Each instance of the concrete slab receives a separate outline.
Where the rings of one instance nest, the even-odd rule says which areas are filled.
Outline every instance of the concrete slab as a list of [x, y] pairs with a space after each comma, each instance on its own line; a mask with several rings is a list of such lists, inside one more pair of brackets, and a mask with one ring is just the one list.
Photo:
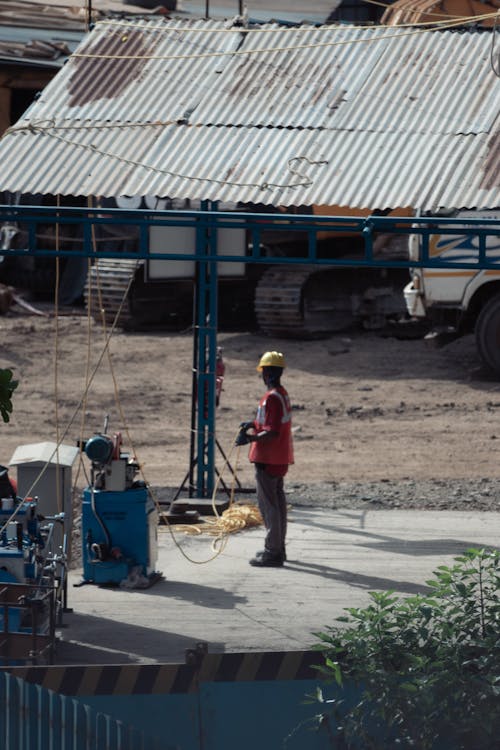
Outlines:
[[290, 513], [286, 565], [282, 568], [253, 569], [247, 562], [263, 544], [263, 528], [245, 530], [225, 538], [219, 555], [213, 548], [213, 536], [186, 536], [174, 527], [159, 526], [159, 569], [165, 578], [147, 590], [108, 589], [91, 585], [75, 588], [83, 573], [75, 569], [69, 576], [68, 605], [74, 611], [65, 615], [55, 660], [57, 664], [184, 663], [185, 650], [206, 641], [210, 653], [257, 651], [308, 650], [315, 641], [314, 633], [333, 623], [346, 607], [367, 605], [370, 590], [392, 590], [403, 595], [426, 591], [425, 584], [439, 565], [453, 563], [453, 558], [471, 547], [497, 548], [500, 514], [490, 513], [389, 510], [362, 511], [294, 507]]

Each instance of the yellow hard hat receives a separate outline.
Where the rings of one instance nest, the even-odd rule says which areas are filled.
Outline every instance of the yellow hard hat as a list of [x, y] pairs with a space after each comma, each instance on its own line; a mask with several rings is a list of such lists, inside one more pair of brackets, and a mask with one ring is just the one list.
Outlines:
[[270, 351], [264, 353], [261, 357], [257, 367], [257, 371], [261, 372], [264, 367], [274, 367], [285, 368], [286, 366], [284, 356], [281, 352], [274, 351]]

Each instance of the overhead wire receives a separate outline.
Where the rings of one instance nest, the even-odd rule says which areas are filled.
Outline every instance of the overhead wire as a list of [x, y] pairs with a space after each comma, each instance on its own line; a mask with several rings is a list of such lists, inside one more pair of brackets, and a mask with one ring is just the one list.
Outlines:
[[[372, 30], [376, 28], [408, 28], [413, 30], [398, 33], [380, 34], [379, 36], [369, 39], [346, 39], [334, 42], [330, 41], [273, 47], [231, 50], [211, 51], [181, 55], [154, 55], [136, 54], [132, 55], [108, 54], [89, 52], [73, 52], [69, 59], [131, 60], [192, 60], [206, 58], [214, 58], [228, 56], [233, 57], [293, 51], [304, 49], [315, 49], [323, 47], [334, 47], [358, 44], [374, 44], [385, 40], [417, 35], [430, 31], [437, 31], [454, 28], [470, 23], [476, 23], [480, 20], [496, 17], [494, 12], [480, 15], [459, 17], [455, 20], [422, 24], [424, 28], [413, 29], [414, 24], [404, 24], [400, 27], [396, 25], [392, 27], [375, 26], [365, 27]], [[427, 29], [428, 25], [438, 25], [439, 29]], [[196, 29], [188, 29], [184, 33], [196, 32]], [[300, 29], [293, 28], [289, 30], [297, 33]], [[306, 28], [307, 33], [312, 33], [310, 28]], [[328, 26], [327, 30], [331, 31], [332, 27]], [[280, 33], [274, 29], [275, 34]], [[252, 29], [247, 33], [252, 33]]]
[[[8, 129], [6, 134], [15, 134], [23, 132], [42, 133], [72, 147], [88, 151], [101, 157], [112, 159], [120, 163], [143, 169], [156, 174], [162, 174], [182, 179], [224, 186], [255, 188], [264, 191], [273, 190], [294, 189], [311, 186], [315, 180], [306, 172], [294, 166], [306, 157], [297, 156], [287, 160], [287, 166], [290, 176], [289, 180], [280, 181], [236, 181], [209, 176], [184, 174], [177, 171], [147, 164], [142, 161], [121, 155], [88, 143], [81, 143], [73, 138], [64, 136], [61, 132], [95, 129], [140, 127], [160, 129], [178, 123], [170, 121], [111, 123], [70, 123], [58, 124], [51, 120], [44, 119], [15, 125]], [[370, 44], [385, 40], [427, 32], [427, 22], [423, 28], [414, 29], [411, 23], [411, 31], [403, 33], [382, 34], [368, 39], [362, 39], [319, 42], [301, 45], [222, 51], [210, 51], [200, 54], [155, 56], [143, 55], [101, 55], [97, 53], [74, 53], [72, 57], [87, 57], [95, 59], [192, 59], [222, 55], [261, 54], [311, 48], [319, 46], [334, 46], [359, 43]], [[496, 17], [496, 14], [489, 13], [478, 16], [460, 16], [457, 20], [436, 22], [440, 29], [454, 28], [465, 23], [474, 23], [484, 18]], [[183, 35], [209, 30], [202, 28], [181, 29]], [[311, 33], [311, 28], [288, 28], [279, 31], [296, 32], [304, 31]], [[128, 27], [133, 24], [104, 21], [98, 23]], [[331, 26], [317, 28], [313, 26], [314, 31], [331, 31]], [[275, 29], [256, 29], [255, 33], [270, 31], [277, 33]], [[313, 162], [313, 166], [321, 166], [325, 161]]]
[[[92, 384], [104, 358], [106, 352], [110, 344], [111, 338], [118, 323], [119, 314], [117, 314], [108, 332], [102, 349], [94, 366], [91, 370], [89, 377], [82, 394], [69, 419], [63, 431], [59, 435], [59, 445], [61, 445], [67, 436], [87, 397]], [[58, 447], [57, 444], [33, 480], [30, 487], [25, 494], [25, 498], [31, 497], [33, 490], [51, 463], [57, 453]], [[19, 504], [5, 521], [3, 525], [0, 529], [0, 535], [6, 527], [15, 517], [21, 508]], [[121, 313], [121, 305], [119, 311]]]
[[[54, 369], [54, 398], [55, 420], [56, 444], [56, 505], [58, 513], [62, 513], [63, 507], [61, 492], [61, 477], [60, 472], [59, 449], [60, 442], [59, 437], [58, 384], [59, 344], [59, 295], [60, 273], [60, 261], [59, 254], [60, 246], [59, 223], [58, 221], [55, 226], [55, 243], [57, 254], [55, 262], [54, 308], [55, 310], [55, 329], [53, 365]], [[57, 199], [57, 209], [60, 205], [60, 197], [58, 194]]]
[[[201, 182], [207, 182], [212, 184], [227, 185], [234, 187], [255, 187], [263, 190], [276, 189], [294, 189], [298, 187], [308, 187], [314, 182], [291, 165], [295, 162], [307, 161], [310, 165], [322, 165], [327, 163], [323, 160], [315, 161], [304, 155], [295, 156], [287, 159], [287, 168], [292, 176], [298, 176], [298, 180], [292, 183], [282, 183], [263, 181], [261, 183], [236, 181], [203, 176], [199, 174], [195, 176], [187, 175], [160, 167], [146, 164], [136, 160], [100, 149], [93, 144], [78, 143], [78, 142], [60, 135], [56, 131], [60, 129], [56, 126], [40, 126], [35, 123], [30, 123], [26, 125], [17, 127], [16, 131], [42, 132], [73, 147], [77, 147], [131, 166], [142, 168], [154, 173], [168, 175], [178, 178]], [[141, 123], [138, 127], [152, 127], [156, 128], [164, 127], [164, 123], [153, 122], [155, 123]], [[100, 129], [100, 124], [84, 127], [84, 129]], [[133, 127], [129, 122], [126, 127]], [[108, 123], [105, 127], [111, 127]]]
[[[213, 554], [208, 558], [203, 560], [196, 560], [186, 553], [173, 530], [174, 524], [168, 523], [168, 519], [161, 509], [161, 504], [155, 492], [146, 475], [144, 465], [136, 448], [123, 407], [114, 365], [109, 344], [106, 348], [108, 356], [108, 365], [113, 384], [115, 403], [126, 435], [134, 457], [137, 462], [140, 474], [157, 511], [159, 519], [166, 521], [166, 525], [174, 543], [183, 556], [190, 562], [194, 564], [206, 564], [220, 555], [226, 547], [228, 534], [250, 525], [256, 525], [262, 520], [259, 515], [249, 509], [235, 508], [234, 503], [235, 473], [233, 473], [233, 482], [231, 492], [230, 506], [222, 515], [218, 513], [215, 500], [219, 485], [222, 479], [224, 469], [229, 463], [232, 451], [226, 459], [225, 464], [217, 479], [212, 495], [212, 508], [217, 520], [213, 521], [204, 520], [203, 527], [199, 526], [195, 527], [175, 524], [179, 531], [191, 533], [208, 533], [216, 537], [212, 543]], [[96, 287], [101, 318], [100, 323], [107, 341], [106, 309], [103, 303], [99, 271], [97, 262], [96, 267]], [[127, 287], [123, 295], [113, 323], [113, 330], [119, 320], [123, 306], [126, 302], [135, 273], [132, 272]]]
[[[34, 488], [48, 468], [56, 455], [56, 464], [59, 465], [59, 449], [79, 413], [81, 411], [80, 437], [80, 445], [83, 445], [87, 398], [92, 384], [106, 353], [113, 385], [115, 402], [121, 421], [148, 492], [155, 505], [159, 518], [165, 519], [159, 500], [147, 478], [133, 439], [122, 404], [116, 375], [111, 354], [111, 340], [130, 290], [134, 274], [130, 278], [119, 305], [110, 329], [107, 326], [98, 269], [96, 271], [98, 302], [101, 313], [101, 324], [104, 335], [104, 345], [93, 370], [90, 363], [92, 334], [89, 302], [87, 316], [87, 349], [85, 382], [82, 395], [62, 434], [60, 427], [60, 418], [58, 409], [59, 397], [59, 313], [58, 299], [59, 287], [59, 270], [56, 262], [56, 276], [54, 309], [55, 313], [54, 370], [54, 385], [56, 436], [56, 446], [25, 494], [25, 499], [31, 496]], [[260, 515], [256, 509], [236, 507], [234, 503], [235, 475], [234, 471], [229, 508], [222, 515], [218, 513], [215, 500], [218, 489], [225, 467], [229, 465], [231, 451], [222, 470], [219, 474], [212, 495], [212, 506], [216, 521], [205, 520], [203, 527], [197, 525], [197, 533], [205, 533], [216, 537], [212, 543], [213, 554], [205, 560], [194, 560], [182, 547], [172, 529], [172, 524], [167, 522], [167, 527], [176, 546], [187, 560], [195, 564], [206, 564], [220, 555], [226, 547], [228, 535], [245, 527], [258, 525], [261, 521]], [[20, 511], [22, 505], [18, 505], [0, 529], [0, 534]], [[72, 494], [72, 502], [77, 492], [77, 477], [74, 478]], [[56, 249], [59, 249], [57, 230], [56, 224]], [[91, 284], [88, 284], [88, 295], [92, 294]], [[186, 531], [185, 527], [179, 526], [179, 530]], [[59, 495], [58, 502], [59, 511], [61, 504]], [[82, 463], [81, 452], [79, 468]], [[189, 532], [194, 532], [192, 527]]]
[[[191, 33], [212, 35], [227, 34], [250, 34], [254, 35], [277, 34], [290, 34], [318, 32], [330, 32], [339, 28], [339, 24], [331, 23], [324, 23], [320, 25], [305, 23], [299, 26], [279, 26], [278, 22], [268, 22], [264, 25], [246, 27], [239, 25], [223, 25], [215, 28], [211, 25], [185, 28], [181, 26], [172, 25], [172, 19], [165, 19], [163, 28], [156, 20], [154, 22], [146, 21], [139, 23], [128, 21], [102, 19], [96, 23], [95, 27], [99, 26], [122, 27], [128, 29], [133, 28], [154, 34], [164, 33], [181, 37]], [[341, 29], [348, 29], [355, 28], [361, 30], [377, 28], [404, 28], [416, 26], [431, 26], [449, 23], [447, 19], [458, 20], [462, 23], [474, 22], [477, 18], [486, 20], [495, 16], [496, 11], [475, 15], [452, 14], [425, 10], [425, 16], [437, 15], [441, 21], [409, 22], [394, 25], [366, 23], [342, 22]], [[392, 3], [379, 2], [375, 0], [363, 0], [368, 4], [372, 4], [386, 9], [395, 7]], [[420, 11], [420, 7], [416, 6], [406, 10]], [[443, 19], [443, 14], [448, 17]]]
[[[295, 45], [282, 47], [214, 52], [208, 52], [199, 54], [158, 56], [154, 55], [107, 55], [79, 53], [75, 53], [70, 57], [79, 58], [108, 59], [155, 59], [190, 60], [205, 57], [233, 56], [238, 55], [259, 54], [273, 52], [280, 52], [327, 46], [336, 46], [359, 43], [372, 43], [386, 39], [390, 39], [422, 33], [427, 28], [400, 34], [394, 34], [380, 35], [377, 39], [345, 40], [337, 42], [317, 42], [313, 44]], [[87, 364], [86, 381], [82, 398], [64, 432], [61, 438], [59, 430], [59, 417], [57, 409], [58, 379], [57, 363], [54, 364], [54, 373], [56, 408], [56, 451], [69, 430], [75, 418], [78, 411], [86, 400], [92, 382], [106, 352], [112, 368], [109, 345], [128, 291], [126, 290], [119, 309], [108, 336], [104, 326], [105, 338], [105, 344], [98, 362], [91, 374], [88, 360]], [[421, 25], [426, 27], [431, 24], [438, 25], [440, 30], [464, 25], [466, 23], [476, 23], [483, 19], [498, 17], [498, 13], [489, 13], [481, 15], [468, 17], [458, 17], [453, 21], [426, 22]], [[30, 124], [19, 127], [14, 126], [6, 132], [13, 134], [22, 130], [41, 130], [74, 146], [86, 147], [83, 145], [54, 134], [54, 129], [63, 129], [53, 125], [49, 129]], [[100, 151], [94, 147], [87, 146], [93, 151], [127, 163], [156, 171], [163, 171], [169, 174], [178, 175], [167, 170], [162, 170], [109, 153]], [[276, 32], [276, 29], [248, 29], [237, 27], [224, 30], [234, 33], [235, 31], [247, 33]], [[119, 396], [118, 385], [113, 372], [112, 376], [115, 392], [115, 397], [122, 421], [126, 424]], [[299, 186], [300, 182], [295, 185], [275, 185], [268, 183], [256, 184], [251, 182], [250, 186], [261, 187], [274, 187], [279, 188]], [[131, 127], [130, 123], [106, 124], [95, 125], [95, 127]], [[58, 312], [56, 299], [56, 329], [55, 352], [57, 361], [58, 341]], [[126, 23], [122, 24], [115, 22], [101, 21], [97, 24], [108, 24], [114, 26], [122, 25], [129, 28], [134, 24]], [[213, 29], [190, 29], [181, 31], [190, 33], [204, 31], [214, 33]], [[413, 27], [417, 24], [401, 24], [393, 28]], [[296, 32], [301, 30], [294, 27], [289, 29], [281, 29], [280, 33], [284, 31]], [[203, 181], [218, 182], [225, 184], [240, 184], [209, 179]], [[126, 425], [127, 436], [133, 446], [129, 430]], [[40, 473], [40, 477], [49, 464], [52, 456]], [[57, 280], [57, 288], [59, 283], [59, 266], [56, 272]], [[493, 66], [493, 50], [492, 52], [492, 66], [496, 75], [500, 75]], [[158, 124], [141, 123], [142, 126], [154, 126]], [[84, 412], [83, 410], [81, 430], [83, 431], [84, 421]], [[376, 4], [385, 5], [374, 0], [367, 0]], [[37, 482], [39, 477], [37, 477], [30, 491]], [[56, 224], [56, 234], [60, 225]], [[249, 186], [242, 182], [240, 186]], [[147, 28], [140, 24], [140, 29]], [[199, 177], [188, 179], [205, 179]], [[76, 126], [65, 126], [72, 129]], [[221, 28], [215, 33], [221, 33]], [[303, 30], [310, 32], [309, 28]], [[158, 501], [156, 500], [157, 507], [159, 507]], [[313, 30], [318, 31], [317, 27]], [[153, 30], [157, 30], [156, 26]]]

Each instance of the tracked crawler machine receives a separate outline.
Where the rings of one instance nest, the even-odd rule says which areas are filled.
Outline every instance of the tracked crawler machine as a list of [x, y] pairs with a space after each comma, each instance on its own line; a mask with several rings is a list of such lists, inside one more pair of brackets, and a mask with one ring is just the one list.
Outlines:
[[[277, 259], [275, 264], [219, 263], [219, 319], [222, 325], [236, 321], [240, 324], [255, 323], [263, 333], [280, 337], [311, 338], [346, 329], [356, 323], [372, 329], [384, 327], [389, 320], [404, 316], [406, 310], [402, 290], [407, 280], [406, 269], [335, 267], [300, 264], [280, 264], [280, 258], [307, 258], [307, 240], [302, 232], [287, 231], [286, 222], [276, 231], [263, 231], [261, 237], [263, 256]], [[119, 314], [119, 324], [125, 327], [138, 327], [166, 323], [182, 328], [191, 324], [195, 267], [192, 261], [160, 261], [138, 262], [128, 259], [101, 259], [97, 257], [90, 270], [85, 290], [86, 303], [95, 320], [111, 323]], [[363, 257], [363, 239], [346, 223], [345, 231], [317, 233], [318, 255], [325, 259]], [[194, 252], [194, 234], [177, 228], [151, 228], [149, 237], [151, 249], [190, 254]], [[407, 259], [407, 238], [401, 235], [377, 237], [374, 251], [378, 259]], [[228, 229], [222, 240], [224, 252], [244, 257], [251, 252], [249, 238]], [[369, 213], [315, 206], [311, 214], [362, 216]], [[109, 238], [118, 253], [123, 240]], [[401, 210], [391, 215], [411, 216], [410, 210]], [[133, 231], [125, 237], [129, 247], [134, 240]]]
[[[308, 264], [308, 232], [290, 225], [294, 214], [259, 206], [237, 206], [238, 213], [262, 214], [259, 253], [264, 263], [245, 262], [252, 253], [251, 230], [228, 228], [217, 231], [218, 252], [241, 260], [218, 263], [218, 320], [222, 327], [256, 326], [265, 334], [281, 337], [306, 338], [322, 336], [360, 324], [367, 329], [379, 329], [407, 314], [402, 291], [407, 281], [407, 271], [403, 268], [361, 268], [348, 265], [349, 260], [364, 257], [364, 243], [355, 221], [371, 213], [337, 207], [302, 207], [295, 212], [310, 219], [314, 228], [314, 216], [347, 217], [334, 231], [315, 230], [316, 255], [324, 261], [335, 260], [336, 266]], [[181, 260], [131, 259], [130, 254], [139, 252], [139, 226], [109, 222], [96, 225], [92, 240], [95, 255], [90, 262], [76, 253], [83, 245], [83, 228], [77, 224], [38, 224], [35, 239], [23, 224], [12, 221], [1, 228], [3, 259], [0, 263], [0, 282], [29, 290], [36, 298], [54, 299], [56, 260], [43, 256], [9, 256], [9, 249], [27, 249], [35, 242], [37, 248], [65, 250], [68, 254], [60, 260], [58, 296], [60, 305], [71, 305], [84, 299], [87, 308], [96, 321], [128, 328], [164, 327], [181, 330], [192, 325], [196, 263], [182, 257], [195, 254], [197, 239], [193, 222], [182, 225], [182, 220], [175, 225], [150, 225], [146, 239], [151, 252], [176, 253]], [[400, 235], [378, 235], [374, 243], [374, 256], [379, 260], [407, 259], [407, 236]], [[198, 206], [148, 199], [131, 200], [119, 198], [107, 200], [102, 209], [174, 208], [182, 218], [182, 209], [198, 210]], [[411, 210], [391, 211], [392, 216], [411, 216]], [[346, 266], [339, 266], [338, 261], [345, 258]]]

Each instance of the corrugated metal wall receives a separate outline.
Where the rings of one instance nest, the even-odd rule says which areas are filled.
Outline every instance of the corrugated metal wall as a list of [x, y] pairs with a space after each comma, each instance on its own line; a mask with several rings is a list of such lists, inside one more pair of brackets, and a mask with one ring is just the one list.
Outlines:
[[35, 684], [31, 684], [5, 672], [0, 672], [0, 747], [4, 750], [177, 750], [174, 746], [154, 738], [105, 714], [99, 713], [77, 699], [60, 695]]
[[[208, 654], [197, 648], [186, 652], [186, 664], [151, 664], [36, 666], [10, 668], [10, 674], [25, 682], [23, 689], [38, 688], [41, 692], [35, 694], [23, 713], [18, 692], [7, 715], [22, 722], [32, 713], [28, 725], [37, 728], [37, 713], [46, 716], [46, 724], [69, 724], [66, 734], [55, 736], [53, 744], [1, 745], [4, 734], [0, 733], [0, 750], [90, 750], [155, 750], [155, 744], [134, 745], [122, 727], [127, 722], [145, 734], [150, 733], [161, 740], [161, 750], [283, 750], [334, 750], [329, 732], [312, 731], [318, 707], [307, 701], [306, 696], [314, 694], [322, 678], [314, 666], [323, 660], [317, 651], [295, 652], [261, 652]], [[111, 716], [121, 720], [121, 744], [92, 744], [92, 737], [101, 739], [105, 734], [92, 734], [94, 717], [104, 715], [100, 722], [108, 721], [108, 734], [115, 743], [116, 731]], [[63, 711], [77, 711], [84, 728], [86, 715], [90, 741], [82, 732], [77, 736], [75, 726]], [[350, 704], [360, 696], [353, 686], [344, 686], [341, 697]], [[326, 696], [339, 696], [339, 688], [335, 685], [322, 685]], [[37, 695], [51, 695], [56, 707], [47, 708], [47, 699], [41, 704]], [[69, 743], [75, 735], [81, 744], [57, 744], [60, 736]], [[67, 697], [57, 704], [61, 692]]]

